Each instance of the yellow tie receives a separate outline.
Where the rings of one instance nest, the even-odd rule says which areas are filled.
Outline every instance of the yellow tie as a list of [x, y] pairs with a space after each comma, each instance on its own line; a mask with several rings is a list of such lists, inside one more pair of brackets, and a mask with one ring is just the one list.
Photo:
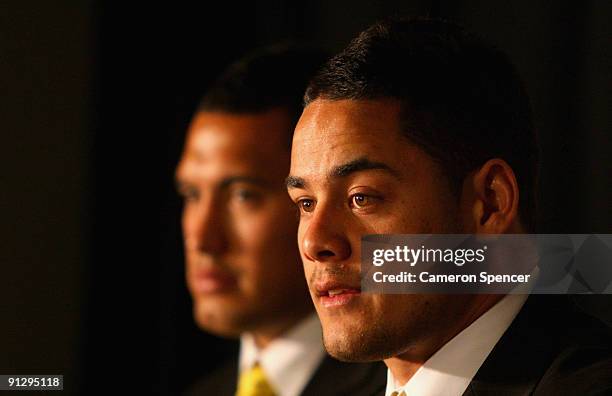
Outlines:
[[259, 364], [255, 364], [252, 368], [241, 373], [240, 376], [236, 396], [275, 396], [276, 394], [266, 378], [264, 371]]
[[395, 391], [393, 392], [392, 392], [391, 396], [407, 396], [405, 392], [406, 391], [402, 391], [400, 392]]

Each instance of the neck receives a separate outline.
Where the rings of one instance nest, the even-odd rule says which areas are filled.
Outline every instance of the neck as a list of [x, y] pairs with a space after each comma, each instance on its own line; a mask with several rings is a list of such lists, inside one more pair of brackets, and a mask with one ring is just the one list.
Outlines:
[[272, 342], [287, 332], [305, 318], [313, 312], [309, 310], [310, 311], [304, 312], [299, 315], [284, 319], [273, 324], [259, 327], [250, 332], [258, 349], [264, 349]]
[[432, 332], [428, 338], [418, 342], [418, 346], [415, 346], [403, 353], [384, 360], [385, 363], [393, 375], [395, 380], [402, 385], [408, 382], [426, 361], [449, 341], [466, 328], [488, 310], [504, 297], [504, 295], [479, 295], [475, 297], [470, 310], [465, 313], [462, 320], [458, 321], [454, 326], [446, 327], [447, 330], [442, 332]]
[[412, 361], [403, 359], [399, 357], [393, 357], [388, 359], [384, 360], [385, 363], [393, 375], [394, 379], [396, 380], [396, 384], [392, 384], [395, 386], [399, 385], [403, 385], [408, 382], [423, 364], [425, 362]]

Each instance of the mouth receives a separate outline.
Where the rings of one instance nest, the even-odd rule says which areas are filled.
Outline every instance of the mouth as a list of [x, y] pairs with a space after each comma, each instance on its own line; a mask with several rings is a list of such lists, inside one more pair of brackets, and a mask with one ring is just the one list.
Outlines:
[[191, 288], [194, 293], [201, 294], [212, 294], [228, 292], [232, 290], [236, 286], [237, 282], [236, 278], [226, 272], [214, 269], [212, 270], [209, 269], [205, 270], [198, 270], [193, 272], [190, 281]]
[[330, 283], [320, 283], [316, 285], [316, 290], [319, 301], [323, 307], [328, 308], [339, 307], [348, 305], [352, 301], [360, 296], [361, 292], [360, 287]]

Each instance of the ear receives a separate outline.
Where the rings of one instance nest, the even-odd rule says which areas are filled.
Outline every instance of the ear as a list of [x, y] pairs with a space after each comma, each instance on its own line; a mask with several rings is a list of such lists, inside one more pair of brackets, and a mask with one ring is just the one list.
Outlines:
[[491, 234], [514, 233], [520, 231], [520, 225], [518, 217], [519, 191], [515, 175], [511, 167], [503, 159], [490, 159], [480, 169], [471, 175], [471, 186], [473, 190], [471, 195], [472, 201], [471, 219], [475, 233]]

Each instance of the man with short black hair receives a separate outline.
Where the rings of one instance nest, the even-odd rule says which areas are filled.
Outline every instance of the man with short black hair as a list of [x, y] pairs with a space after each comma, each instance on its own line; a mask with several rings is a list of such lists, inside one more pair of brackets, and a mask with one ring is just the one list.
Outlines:
[[298, 242], [311, 294], [323, 328], [324, 344], [330, 354], [342, 360], [357, 362], [384, 360], [389, 369], [386, 395], [537, 394], [603, 394], [612, 387], [610, 330], [554, 298], [516, 294], [382, 294], [360, 293], [360, 238], [369, 234], [517, 234], [535, 231], [535, 197], [538, 153], [529, 102], [515, 70], [503, 53], [454, 24], [432, 19], [391, 19], [369, 27], [324, 66], [308, 87], [305, 98], [306, 106], [294, 133], [288, 191], [300, 211]]
[[185, 246], [187, 284], [192, 297], [194, 318], [202, 329], [224, 337], [241, 337], [239, 362], [234, 357], [192, 387], [191, 394], [214, 395], [264, 396], [331, 395], [341, 394], [368, 395], [384, 387], [385, 370], [382, 364], [346, 364], [328, 357], [322, 347], [320, 324], [309, 299], [295, 239], [297, 221], [294, 208], [286, 194], [283, 181], [288, 171], [292, 132], [302, 109], [302, 96], [309, 79], [325, 59], [320, 51], [290, 46], [274, 46], [254, 52], [231, 66], [207, 92], [193, 118], [176, 175], [179, 192], [184, 198], [182, 222]]

